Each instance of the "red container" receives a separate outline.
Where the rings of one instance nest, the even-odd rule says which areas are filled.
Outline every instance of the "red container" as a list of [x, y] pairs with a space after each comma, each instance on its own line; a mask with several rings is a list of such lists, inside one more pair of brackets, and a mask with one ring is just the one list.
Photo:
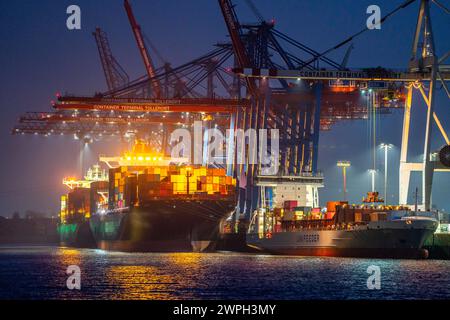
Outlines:
[[293, 210], [296, 206], [297, 208], [297, 203], [299, 203], [295, 200], [289, 200], [284, 202], [284, 208], [289, 210]]

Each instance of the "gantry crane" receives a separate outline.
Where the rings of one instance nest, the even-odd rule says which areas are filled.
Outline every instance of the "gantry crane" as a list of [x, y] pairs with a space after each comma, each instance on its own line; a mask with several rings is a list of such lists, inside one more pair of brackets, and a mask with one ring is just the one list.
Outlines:
[[129, 77], [125, 70], [121, 66], [117, 61], [112, 54], [107, 37], [106, 33], [98, 27], [97, 27], [93, 35], [95, 38], [102, 66], [105, 76], [108, 90], [113, 90], [118, 89], [125, 86], [129, 84]]
[[[184, 121], [176, 122], [174, 114], [193, 120], [193, 116], [214, 115], [214, 120], [225, 117], [219, 121], [232, 130], [266, 128], [280, 130], [280, 168], [282, 172], [291, 175], [316, 172], [319, 129], [329, 129], [333, 122], [342, 119], [361, 119], [365, 117], [367, 108], [362, 91], [367, 90], [381, 78], [382, 70], [364, 70], [367, 88], [357, 85], [351, 70], [347, 70], [344, 65], [326, 57], [327, 51], [320, 53], [275, 29], [274, 23], [262, 21], [258, 24], [240, 24], [231, 0], [218, 0], [232, 43], [218, 44], [214, 50], [200, 57], [174, 68], [155, 69], [144, 42], [141, 30], [134, 17], [129, 2], [125, 0], [125, 7], [137, 43], [146, 68], [146, 76], [133, 80], [126, 86], [106, 92], [94, 97], [60, 97], [54, 105], [56, 112], [39, 121], [33, 120], [33, 116], [24, 117], [12, 133], [35, 133], [78, 132], [80, 136], [85, 132], [99, 135], [108, 133], [127, 134], [127, 128], [137, 131], [149, 125], [156, 125], [160, 121], [171, 125], [188, 124]], [[233, 57], [234, 71], [243, 77], [249, 99], [233, 99], [229, 102], [215, 94], [211, 75], [233, 76], [232, 68], [225, 67]], [[403, 101], [395, 98], [380, 104], [381, 110], [396, 107]], [[248, 193], [245, 211], [250, 212], [255, 205], [258, 197]], [[217, 76], [228, 94], [233, 92], [233, 97], [240, 97], [239, 92]], [[252, 175], [257, 167], [251, 166], [246, 168], [248, 185], [253, 183]], [[269, 83], [275, 74], [282, 88], [270, 88]], [[151, 86], [154, 101], [147, 95], [139, 94]], [[239, 168], [231, 168], [236, 177], [241, 178]], [[350, 42], [351, 38], [332, 48], [338, 48]], [[164, 80], [164, 99], [159, 99], [162, 93], [161, 84]], [[168, 86], [173, 86], [173, 94], [168, 94]], [[196, 91], [206, 88], [206, 95]], [[290, 72], [296, 76], [285, 77]], [[64, 131], [64, 124], [71, 129]], [[379, 90], [389, 92], [390, 88]], [[97, 117], [96, 122], [89, 117]], [[294, 49], [301, 53], [294, 54]]]
[[[244, 68], [248, 68], [252, 66], [252, 65], [243, 42], [241, 38], [242, 38], [242, 32], [241, 27], [234, 9], [233, 5], [230, 0], [219, 0], [219, 4], [230, 36], [232, 43], [235, 56], [239, 67]], [[256, 89], [254, 81], [251, 79], [247, 79], [246, 81], [248, 93], [253, 95], [256, 94]]]
[[125, 98], [105, 98], [91, 97], [69, 96], [58, 96], [58, 102], [54, 103], [53, 107], [58, 110], [68, 110], [111, 111], [136, 112], [155, 113], [182, 112], [211, 113], [231, 113], [236, 111], [236, 108], [246, 108], [249, 104], [248, 99], [213, 99], [203, 98], [195, 99], [191, 98], [187, 99], [147, 99]]
[[[431, 194], [433, 175], [433, 171], [450, 171], [450, 140], [434, 109], [437, 82], [439, 81], [450, 99], [450, 91], [446, 83], [450, 81], [450, 68], [442, 63], [450, 57], [450, 52], [445, 53], [440, 59], [437, 55], [430, 13], [430, 0], [420, 0], [420, 8], [413, 41], [413, 47], [408, 69], [403, 71], [394, 71], [378, 68], [355, 70], [305, 70], [297, 69], [285, 70], [281, 69], [243, 68], [238, 68], [234, 70], [237, 74], [246, 78], [263, 79], [272, 79], [319, 81], [327, 81], [331, 84], [337, 82], [353, 82], [362, 92], [366, 91], [375, 92], [383, 89], [390, 83], [400, 83], [406, 87], [408, 91], [404, 104], [404, 115], [402, 141], [399, 175], [399, 204], [407, 204], [407, 198], [411, 171], [422, 171], [423, 210], [429, 211], [431, 207]], [[420, 92], [427, 106], [427, 112], [423, 159], [423, 163], [412, 163], [407, 161], [411, 112], [413, 91], [415, 88]], [[431, 133], [433, 118], [446, 144], [437, 152], [431, 152]], [[363, 32], [363, 30], [332, 48], [317, 56], [317, 58], [321, 58], [332, 50], [338, 48]], [[383, 22], [394, 13], [415, 1], [408, 0], [402, 4], [382, 19]], [[302, 65], [303, 67], [310, 66], [314, 61], [310, 60]], [[428, 93], [424, 87], [424, 83], [428, 84]], [[442, 9], [448, 13], [447, 8], [437, 5]]]
[[129, 21], [137, 44], [140, 53], [143, 60], [148, 77], [150, 81], [153, 92], [153, 97], [161, 97], [161, 85], [159, 81], [156, 77], [155, 67], [147, 49], [141, 30], [140, 26], [137, 22], [135, 18], [130, 4], [128, 0], [124, 0], [124, 4]]

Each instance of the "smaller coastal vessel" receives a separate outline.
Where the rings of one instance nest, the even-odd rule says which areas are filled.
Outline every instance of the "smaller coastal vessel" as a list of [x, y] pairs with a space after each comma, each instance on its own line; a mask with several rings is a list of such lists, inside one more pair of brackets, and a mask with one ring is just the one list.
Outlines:
[[254, 212], [246, 238], [247, 245], [261, 251], [274, 254], [314, 256], [365, 257], [376, 258], [410, 258], [419, 259], [428, 257], [428, 252], [423, 247], [425, 240], [433, 234], [438, 226], [438, 220], [419, 211], [412, 211], [409, 207], [395, 206], [386, 206], [382, 204], [377, 192], [369, 192], [362, 205], [349, 205], [347, 201], [327, 202], [327, 208], [322, 209], [309, 206], [299, 203], [298, 198], [294, 191], [306, 188], [299, 183], [291, 181], [286, 177], [267, 187], [272, 189], [269, 193], [276, 194], [278, 199], [283, 199], [283, 206], [277, 201], [268, 201], [270, 205], [261, 207]]

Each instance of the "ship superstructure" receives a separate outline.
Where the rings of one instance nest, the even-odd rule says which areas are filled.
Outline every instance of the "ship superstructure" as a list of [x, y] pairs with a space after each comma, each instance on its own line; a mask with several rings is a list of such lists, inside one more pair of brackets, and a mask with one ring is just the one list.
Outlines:
[[84, 177], [84, 179], [77, 179], [74, 177], [65, 177], [63, 180], [63, 184], [69, 188], [68, 194], [61, 196], [61, 203], [60, 218], [62, 223], [75, 222], [82, 222], [96, 212], [107, 209], [108, 199], [108, 183], [109, 179], [106, 170], [102, 170], [97, 163], [87, 170], [87, 173]]

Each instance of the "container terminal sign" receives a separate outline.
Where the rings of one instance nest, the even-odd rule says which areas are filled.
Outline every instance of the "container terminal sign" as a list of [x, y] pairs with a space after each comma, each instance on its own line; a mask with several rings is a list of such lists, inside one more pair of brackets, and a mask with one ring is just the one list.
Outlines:
[[236, 111], [232, 106], [202, 105], [193, 105], [191, 104], [187, 105], [145, 104], [94, 104], [66, 104], [55, 104], [54, 109], [78, 110], [111, 111], [146, 112], [203, 112], [207, 113], [212, 112], [221, 112], [226, 113]]

